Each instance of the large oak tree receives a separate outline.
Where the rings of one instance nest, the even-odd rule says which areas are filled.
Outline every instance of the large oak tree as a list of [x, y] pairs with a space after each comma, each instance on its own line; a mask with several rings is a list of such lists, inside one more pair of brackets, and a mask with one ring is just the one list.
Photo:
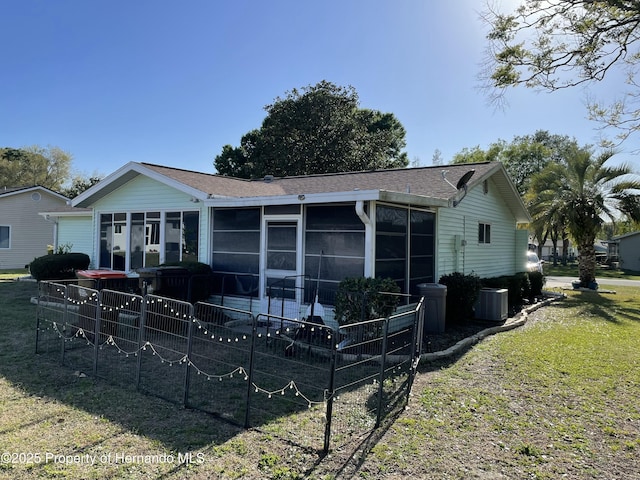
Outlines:
[[340, 87], [326, 81], [322, 81], [314, 86], [309, 86], [299, 90], [295, 89], [265, 107], [267, 115], [259, 129], [252, 130], [243, 136], [238, 147], [225, 145], [221, 153], [215, 158], [214, 165], [219, 174], [244, 178], [260, 178], [266, 175], [287, 176], [401, 167], [408, 166], [408, 155], [402, 150], [405, 146], [405, 129], [393, 114], [359, 107], [359, 99], [354, 87]]

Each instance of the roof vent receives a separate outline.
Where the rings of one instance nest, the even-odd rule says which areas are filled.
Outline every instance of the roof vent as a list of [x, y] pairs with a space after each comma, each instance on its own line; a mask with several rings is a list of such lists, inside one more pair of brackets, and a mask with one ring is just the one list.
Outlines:
[[263, 180], [264, 180], [265, 183], [270, 183], [274, 180], [274, 176], [272, 175], [265, 175]]

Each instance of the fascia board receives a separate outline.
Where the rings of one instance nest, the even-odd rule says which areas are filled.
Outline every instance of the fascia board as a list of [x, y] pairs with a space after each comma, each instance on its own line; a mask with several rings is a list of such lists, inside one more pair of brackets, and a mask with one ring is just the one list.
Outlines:
[[384, 191], [380, 191], [380, 201], [384, 201], [406, 205], [426, 207], [449, 207], [449, 200], [418, 195], [408, 193], [404, 193]]
[[[359, 201], [376, 200], [380, 199], [380, 190], [353, 190], [355, 191], [309, 194], [302, 193], [272, 196], [267, 196], [231, 198], [227, 197], [223, 198], [217, 197], [210, 198], [204, 201], [204, 205], [210, 207], [244, 207], [274, 205], [337, 203]], [[304, 199], [300, 199], [300, 195], [304, 195]]]
[[38, 212], [38, 215], [45, 217], [91, 217], [93, 214], [93, 210], [81, 210], [79, 211], [56, 211], [48, 212], [44, 211], [42, 212]]

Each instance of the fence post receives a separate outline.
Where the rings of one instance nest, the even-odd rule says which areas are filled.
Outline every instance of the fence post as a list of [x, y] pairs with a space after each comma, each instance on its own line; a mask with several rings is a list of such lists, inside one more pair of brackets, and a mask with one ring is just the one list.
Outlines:
[[146, 294], [146, 283], [144, 288], [145, 292], [141, 303], [141, 307], [139, 323], [138, 340], [138, 354], [135, 379], [135, 389], [139, 390], [140, 385], [140, 381], [142, 362], [143, 350], [145, 346], [144, 333], [146, 326], [147, 295]]
[[376, 429], [380, 426], [382, 418], [383, 403], [384, 387], [384, 383], [386, 364], [387, 339], [388, 335], [389, 321], [389, 317], [384, 320], [383, 333], [382, 346], [381, 353], [381, 364], [379, 381], [378, 394], [378, 406], [377, 417], [375, 427]]
[[39, 280], [37, 284], [38, 288], [38, 291], [36, 311], [36, 327], [35, 350], [35, 354], [38, 354], [39, 330], [40, 330], [40, 319], [41, 311], [40, 304], [42, 293], [40, 290], [41, 286], [41, 282]]
[[253, 388], [253, 375], [255, 351], [255, 346], [257, 334], [257, 316], [251, 314], [252, 322], [252, 335], [250, 347], [249, 370], [247, 374], [248, 379], [246, 404], [245, 418], [244, 423], [244, 428], [249, 428], [250, 424], [250, 416], [251, 400]]
[[[68, 324], [69, 319], [69, 315], [68, 310], [69, 310], [68, 299], [68, 293], [67, 284], [63, 285], [62, 284], [64, 295], [63, 324], [64, 322], [63, 329], [65, 333]], [[61, 354], [61, 364], [65, 365], [64, 364], [64, 360], [66, 347], [66, 340], [64, 332], [61, 337], [62, 337]]]
[[[94, 348], [93, 371], [93, 377], [97, 379], [98, 365], [99, 336], [101, 331], [102, 309], [102, 290], [98, 290], [98, 297], [95, 314], [94, 331]], [[116, 315], [116, 319], [118, 318]]]
[[423, 304], [424, 298], [423, 296], [418, 303], [415, 312], [413, 330], [413, 340], [411, 349], [409, 378], [409, 382], [407, 390], [406, 401], [408, 405], [412, 388], [417, 373], [417, 369], [422, 349], [421, 347], [422, 343], [423, 331], [422, 327], [423, 321], [424, 308]]
[[185, 372], [184, 387], [183, 406], [188, 408], [188, 397], [190, 385], [191, 358], [193, 343], [194, 308], [192, 304], [189, 309], [187, 336], [187, 350], [186, 357], [187, 359]]
[[332, 419], [332, 415], [335, 391], [335, 378], [337, 359], [337, 343], [335, 339], [335, 335], [332, 335], [332, 349], [330, 365], [330, 370], [329, 383], [326, 395], [327, 400], [326, 413], [326, 418], [324, 438], [323, 453], [325, 456], [328, 452], [330, 443]]

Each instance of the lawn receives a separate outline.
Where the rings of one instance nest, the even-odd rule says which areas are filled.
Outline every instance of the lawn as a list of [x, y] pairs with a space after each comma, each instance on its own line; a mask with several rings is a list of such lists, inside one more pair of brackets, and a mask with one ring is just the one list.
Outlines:
[[64, 478], [73, 480], [90, 478], [135, 479], [227, 478], [316, 479], [351, 478], [551, 478], [632, 478], [640, 468], [640, 354], [637, 347], [640, 336], [640, 296], [637, 289], [616, 286], [617, 295], [571, 291], [567, 299], [534, 312], [524, 327], [488, 338], [462, 355], [437, 364], [421, 363], [409, 408], [387, 428], [376, 431], [373, 435], [333, 451], [326, 458], [282, 435], [296, 419], [283, 417], [258, 429], [242, 430], [205, 413], [182, 409], [165, 401], [89, 378], [34, 354], [34, 307], [28, 301], [35, 292], [35, 283], [0, 281], [0, 407], [0, 479]]
[[[631, 270], [616, 270], [605, 267], [597, 267], [596, 276], [598, 283], [603, 283], [602, 279], [611, 278], [616, 278], [632, 280], [640, 280], [640, 272], [636, 272]], [[559, 263], [555, 267], [552, 262], [545, 262], [543, 267], [545, 275], [552, 276], [562, 276], [579, 278], [578, 265], [574, 262], [564, 266]]]

